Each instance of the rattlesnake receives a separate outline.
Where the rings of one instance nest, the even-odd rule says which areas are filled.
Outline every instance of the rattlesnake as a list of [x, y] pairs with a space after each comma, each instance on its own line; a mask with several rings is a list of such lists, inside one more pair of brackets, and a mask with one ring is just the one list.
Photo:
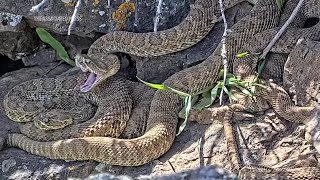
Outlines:
[[[178, 113], [181, 107], [181, 99], [175, 94], [165, 91], [157, 91], [151, 104], [150, 112], [146, 131], [144, 135], [138, 138], [125, 140], [112, 138], [100, 137], [91, 137], [77, 138], [48, 142], [39, 142], [32, 140], [21, 134], [9, 134], [8, 145], [17, 146], [29, 152], [55, 159], [61, 159], [84, 160], [91, 159], [111, 164], [117, 165], [132, 166], [144, 164], [164, 154], [171, 146], [174, 140], [177, 123]], [[280, 17], [280, 13], [275, 1], [269, 0], [267, 1], [259, 1], [250, 14], [232, 27], [231, 32], [226, 40], [227, 50], [227, 57], [235, 57], [236, 53], [247, 43], [249, 38], [260, 32], [276, 27]], [[108, 35], [104, 36], [93, 44], [90, 49], [88, 54], [92, 56], [94, 54], [114, 52], [121, 48], [121, 52], [136, 53], [143, 55], [162, 55], [168, 48], [162, 49], [157, 46], [163, 44], [164, 41], [172, 43], [174, 41], [165, 41], [164, 37], [178, 42], [185, 39], [178, 39], [168, 35], [177, 33], [180, 27], [186, 28], [187, 32], [196, 31], [189, 21], [184, 21], [182, 25], [163, 33], [156, 34], [149, 33], [147, 37], [151, 41], [136, 41], [142, 39], [142, 35], [126, 33], [122, 36], [121, 32], [114, 33], [116, 37], [123, 37], [124, 42], [118, 46], [114, 44], [104, 44], [109, 41], [115, 43], [118, 39], [113, 40], [112, 35]], [[164, 84], [184, 92], [191, 94], [196, 93], [206, 88], [213, 86], [218, 77], [218, 73], [222, 65], [220, 54], [221, 43], [215, 52], [208, 57], [205, 61], [198, 65], [184, 70], [177, 73], [167, 79]], [[258, 95], [264, 98], [274, 107], [276, 112], [286, 119], [300, 123], [309, 119], [315, 116], [314, 108], [299, 108], [294, 105], [286, 93], [278, 86], [274, 84], [270, 84], [267, 89], [258, 90]], [[256, 58], [255, 54], [247, 57], [243, 60], [238, 60], [234, 61], [230, 59], [230, 65], [240, 63], [240, 64], [232, 66], [236, 75], [246, 78], [252, 75], [252, 65], [242, 62], [255, 62]], [[311, 167], [295, 172], [303, 177], [310, 178], [315, 178], [318, 174], [319, 169], [315, 167]], [[305, 3], [305, 7], [306, 13], [316, 13], [320, 6], [318, 0], [313, 0]], [[205, 10], [218, 10], [217, 1], [196, 1], [196, 6], [205, 5]], [[167, 53], [172, 49], [179, 50], [183, 49], [193, 44], [186, 41], [181, 45], [173, 46], [169, 46]], [[146, 51], [140, 47], [150, 42], [155, 49]], [[128, 40], [128, 37], [137, 37], [133, 46], [124, 46], [133, 42]], [[291, 39], [286, 36], [284, 43], [290, 42], [293, 46], [295, 39]], [[203, 15], [208, 15], [205, 13], [200, 13], [196, 15], [202, 14], [199, 23], [195, 23], [196, 26], [207, 25], [201, 24]], [[286, 170], [270, 172], [281, 176]], [[241, 173], [249, 173], [245, 167]], [[196, 13], [195, 9], [202, 10], [195, 8], [190, 11]], [[195, 43], [202, 38], [196, 38]], [[253, 45], [260, 42], [253, 41]], [[293, 177], [289, 172], [287, 175]]]
[[[87, 57], [81, 58], [77, 58], [79, 61], [78, 66], [82, 63], [92, 66], [90, 70], [99, 70], [99, 74], [108, 77], [111, 70], [117, 71], [119, 67], [114, 62], [114, 55], [110, 54], [104, 54], [96, 53], [103, 49], [102, 47], [107, 47], [113, 52], [112, 48], [116, 48], [118, 52], [120, 46], [125, 49], [121, 51], [135, 53], [136, 55], [149, 56], [153, 50], [157, 52], [152, 54], [152, 56], [166, 54], [184, 49], [193, 45], [200, 41], [208, 33], [218, 20], [216, 15], [219, 15], [218, 2], [209, 0], [197, 1], [190, 7], [190, 12], [183, 22], [177, 26], [162, 32], [156, 33], [142, 33], [120, 32], [115, 32], [105, 35], [93, 44], [89, 50], [91, 55], [92, 60], [88, 61]], [[19, 113], [26, 114], [29, 110], [20, 109], [19, 105], [15, 105], [19, 109], [10, 108], [10, 103], [20, 102], [12, 99], [12, 93], [19, 93], [23, 89], [28, 89], [23, 86], [28, 86], [28, 84], [38, 84], [38, 88], [33, 92], [42, 91], [41, 83], [50, 85], [55, 87], [55, 83], [66, 80], [62, 78], [59, 79], [43, 79], [33, 80], [17, 86], [7, 94], [4, 101], [4, 105], [8, 116], [12, 119], [19, 122], [30, 121], [30, 119], [34, 119], [36, 125], [39, 127], [39, 122], [45, 125], [42, 129], [36, 128], [32, 123], [28, 123], [20, 127], [21, 132], [34, 140], [47, 141], [70, 138], [74, 137], [93, 136], [100, 135], [95, 133], [83, 133], [89, 131], [87, 126], [92, 126], [92, 128], [99, 126], [100, 121], [95, 122], [96, 116], [84, 123], [70, 126], [70, 122], [66, 120], [58, 123], [49, 127], [49, 123], [53, 124], [52, 121], [45, 123], [36, 114], [45, 110], [48, 111], [48, 107], [37, 108], [35, 112], [28, 113], [25, 121]], [[86, 75], [81, 75], [76, 82], [72, 82], [74, 77], [69, 78], [74, 86], [83, 81]], [[226, 1], [226, 6], [231, 7], [244, 0], [238, 1]], [[71, 102], [69, 98], [80, 92], [66, 90], [73, 95], [68, 95], [66, 103]], [[80, 120], [89, 119], [85, 115], [89, 116], [92, 113], [81, 112], [83, 118]], [[54, 91], [65, 91], [65, 87], [58, 87]], [[97, 59], [108, 59], [104, 65], [102, 61], [94, 61]], [[112, 137], [119, 137], [120, 131], [117, 134], [107, 134]], [[84, 97], [85, 101], [90, 101], [90, 97]], [[43, 92], [39, 92], [39, 94], [43, 93], [48, 96], [48, 91]], [[18, 96], [19, 100], [24, 102], [23, 97]], [[95, 83], [97, 84], [106, 78], [102, 78]], [[40, 97], [35, 97], [37, 101], [44, 95], [39, 95]], [[61, 98], [63, 94], [59, 94], [57, 99]], [[24, 106], [28, 107], [28, 101], [26, 101]], [[113, 46], [118, 41], [118, 47]], [[51, 129], [55, 129], [55, 131], [47, 131]], [[118, 97], [123, 98], [121, 93]], [[121, 123], [127, 120], [120, 120]], [[93, 48], [99, 46], [102, 48]], [[57, 104], [63, 104], [63, 101]], [[35, 114], [35, 117], [29, 114]], [[80, 116], [80, 112], [76, 115]], [[94, 102], [95, 106], [98, 103]], [[65, 126], [66, 128], [60, 129]], [[52, 83], [46, 83], [50, 81]], [[67, 117], [70, 119], [73, 117]], [[104, 129], [103, 127], [98, 129]], [[95, 125], [91, 123], [96, 123]]]
[[[102, 63], [97, 65], [104, 67], [103, 70], [109, 71], [109, 73], [97, 72], [96, 64], [84, 62], [86, 59], [78, 59], [77, 62], [81, 68], [85, 71], [89, 70], [98, 74], [94, 77], [93, 73], [83, 73], [70, 76], [66, 76], [55, 78], [42, 78], [28, 81], [16, 86], [9, 91], [4, 98], [4, 108], [8, 117], [14, 121], [23, 122], [27, 122], [37, 120], [37, 124], [43, 124], [43, 130], [39, 129], [42, 133], [50, 134], [50, 130], [54, 130], [47, 140], [55, 140], [59, 137], [68, 138], [90, 136], [108, 136], [119, 137], [124, 129], [131, 113], [132, 105], [132, 100], [130, 96], [129, 88], [124, 79], [118, 76], [112, 76], [119, 68], [118, 64], [112, 64], [111, 60], [106, 68]], [[68, 119], [78, 120], [78, 124], [69, 126], [72, 122], [67, 125], [65, 121], [52, 123], [53, 118], [49, 117], [49, 121], [45, 122], [38, 116], [43, 114], [47, 117], [47, 113], [55, 114], [59, 117], [69, 115]], [[33, 123], [28, 123], [22, 126], [21, 131], [32, 131]], [[90, 79], [98, 79], [98, 83], [90, 86]], [[88, 120], [79, 124], [80, 118]], [[66, 126], [62, 131], [60, 128]], [[103, 88], [104, 91], [98, 90]], [[76, 107], [69, 107], [73, 105]]]

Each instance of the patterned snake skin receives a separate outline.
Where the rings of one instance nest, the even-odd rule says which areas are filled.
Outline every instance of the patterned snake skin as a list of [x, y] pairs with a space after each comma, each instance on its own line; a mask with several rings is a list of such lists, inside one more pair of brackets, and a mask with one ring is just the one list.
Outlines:
[[[181, 99], [175, 94], [165, 91], [156, 91], [151, 104], [150, 113], [147, 123], [146, 132], [140, 137], [132, 139], [120, 139], [104, 137], [86, 137], [67, 139], [49, 142], [42, 142], [33, 140], [21, 134], [9, 134], [7, 142], [9, 146], [16, 146], [31, 153], [54, 159], [81, 160], [91, 159], [113, 165], [134, 166], [145, 164], [159, 157], [169, 150], [174, 140], [178, 119], [178, 113], [181, 108]], [[119, 51], [144, 56], [160, 55], [184, 49], [199, 41], [198, 32], [208, 31], [215, 23], [208, 26], [208, 22], [216, 22], [219, 14], [217, 1], [204, 1], [196, 1], [189, 15], [180, 25], [169, 30], [157, 33], [135, 34], [136, 33], [115, 32], [110, 35], [106, 35], [97, 40], [90, 48], [88, 55], [106, 54]], [[255, 5], [250, 14], [234, 25], [226, 40], [227, 52], [229, 58], [229, 66], [238, 77], [250, 79], [254, 72], [258, 59], [256, 53], [264, 49], [266, 45], [275, 34], [281, 18], [281, 14], [274, 0], [260, 1]], [[214, 85], [218, 78], [218, 74], [222, 66], [222, 59], [220, 55], [221, 43], [217, 49], [202, 63], [174, 74], [166, 80], [164, 84], [190, 94], [194, 94]], [[285, 91], [280, 86], [265, 81], [266, 88], [259, 88], [257, 94], [257, 102], [267, 101], [279, 115], [288, 120], [299, 123], [304, 123], [314, 117], [316, 107], [298, 107], [294, 105]], [[310, 28], [290, 27], [284, 35], [272, 49], [271, 53], [290, 53], [299, 38], [303, 37], [315, 40], [319, 40], [319, 24]], [[277, 179], [292, 178], [317, 179], [319, 175], [319, 167], [308, 167], [300, 169], [294, 169], [262, 171], [269, 173], [270, 177]], [[316, 0], [306, 1], [301, 11], [305, 17], [319, 17], [320, 2]], [[255, 172], [261, 172], [259, 168], [244, 167], [240, 172], [240, 177], [246, 177]], [[247, 98], [239, 104], [247, 109], [256, 109], [254, 102]], [[247, 51], [252, 54], [242, 59], [234, 59], [236, 53]], [[232, 118], [233, 106], [225, 118], [227, 122]], [[228, 140], [228, 137], [233, 136], [232, 132], [226, 132], [228, 147], [233, 140]], [[285, 3], [288, 7], [295, 3], [295, 0]], [[238, 152], [229, 151], [231, 158]], [[197, 26], [204, 26], [204, 29], [197, 31]], [[193, 42], [189, 41], [188, 37], [195, 37]], [[239, 163], [235, 157], [231, 162]], [[182, 34], [180, 37], [175, 34]]]

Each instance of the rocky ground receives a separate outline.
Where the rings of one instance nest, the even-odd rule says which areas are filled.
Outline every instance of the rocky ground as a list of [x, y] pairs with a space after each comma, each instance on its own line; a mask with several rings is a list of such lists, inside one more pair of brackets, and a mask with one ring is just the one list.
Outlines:
[[[190, 122], [182, 134], [178, 136], [170, 151], [160, 158], [141, 167], [122, 167], [105, 165], [94, 162], [68, 162], [60, 160], [51, 160], [39, 156], [35, 156], [16, 148], [6, 148], [0, 152], [0, 179], [66, 179], [70, 177], [83, 178], [91, 174], [103, 172], [126, 175], [133, 177], [160, 179], [191, 179], [195, 177], [204, 177], [201, 179], [226, 178], [220, 175], [222, 171], [208, 165], [220, 166], [228, 169], [230, 165], [228, 161], [222, 123], [218, 119], [214, 119], [214, 113], [209, 109], [202, 112], [204, 119], [198, 119], [194, 113], [190, 119], [197, 122]], [[0, 0], [0, 54], [3, 54], [3, 59], [10, 58], [14, 67], [9, 70], [20, 69], [12, 72], [5, 68], [8, 72], [0, 77], [0, 103], [6, 92], [15, 85], [30, 79], [38, 78], [44, 76], [53, 77], [69, 70], [70, 66], [66, 64], [59, 64], [59, 60], [55, 52], [40, 41], [35, 32], [34, 27], [44, 27], [52, 32], [55, 37], [66, 47], [68, 52], [71, 57], [80, 52], [86, 52], [92, 42], [102, 34], [116, 29], [111, 14], [122, 1], [112, 1], [109, 7], [106, 0], [94, 8], [90, 0], [80, 12], [82, 20], [77, 23], [72, 36], [66, 36], [68, 25], [67, 21], [49, 20], [44, 21], [42, 17], [62, 17], [71, 16], [73, 8], [67, 7], [60, 1], [54, 1], [40, 13], [32, 14], [28, 11], [35, 3], [30, 0], [16, 2], [12, 1]], [[274, 167], [289, 167], [302, 165], [296, 163], [297, 159], [302, 157], [306, 160], [304, 164], [317, 164], [317, 156], [312, 145], [305, 138], [304, 126], [291, 123], [280, 118], [270, 109], [265, 112], [253, 116], [237, 123], [241, 157], [246, 164], [253, 164]], [[173, 73], [198, 63], [206, 58], [215, 48], [220, 41], [223, 30], [223, 24], [219, 23], [204, 40], [189, 49], [176, 53], [164, 56], [152, 58], [143, 58], [120, 54], [123, 66], [120, 72], [130, 79], [134, 80], [136, 75], [143, 79], [156, 83], [162, 82]], [[285, 80], [286, 88], [296, 95], [294, 97], [299, 105], [308, 105], [314, 103], [318, 98], [319, 78], [313, 76], [312, 82], [307, 82], [301, 74], [298, 79], [291, 75], [309, 71], [307, 66], [303, 65], [296, 67], [289, 64], [298, 63], [297, 58], [293, 58], [286, 65], [285, 73], [291, 76]], [[155, 13], [156, 1], [147, 0], [137, 4], [137, 11], [128, 21], [126, 30], [137, 32], [153, 31], [153, 16], [148, 15]], [[189, 1], [178, 1], [174, 0], [165, 5], [160, 24], [159, 30], [174, 26], [187, 14]], [[300, 47], [302, 52], [306, 52], [303, 57], [313, 63], [310, 67], [319, 66], [319, 44], [303, 42]], [[247, 3], [242, 3], [227, 11], [228, 22], [230, 26], [251, 10], [251, 5]], [[0, 137], [4, 137], [8, 132], [18, 132], [17, 124], [6, 118], [2, 104], [0, 110]], [[95, 175], [92, 179], [117, 179], [116, 177], [106, 174]], [[203, 168], [170, 176], [165, 175], [197, 168]], [[304, 82], [304, 88], [300, 88], [299, 82]], [[18, 22], [15, 26], [11, 26], [11, 21]], [[0, 64], [6, 61], [1, 59]], [[2, 67], [8, 67], [4, 63]]]

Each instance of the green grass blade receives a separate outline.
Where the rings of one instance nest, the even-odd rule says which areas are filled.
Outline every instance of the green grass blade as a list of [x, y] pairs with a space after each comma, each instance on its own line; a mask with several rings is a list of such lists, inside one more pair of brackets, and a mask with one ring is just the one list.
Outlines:
[[253, 93], [248, 90], [247, 89], [242, 87], [238, 85], [236, 85], [237, 88], [241, 90], [242, 93], [246, 95], [251, 97], [252, 95], [253, 97]]
[[70, 59], [68, 54], [62, 44], [53, 37], [49, 32], [42, 28], [36, 28], [36, 31], [40, 39], [44, 42], [48, 44], [54, 49], [55, 49], [60, 58], [70, 65], [75, 66], [75, 62]]
[[189, 96], [186, 96], [184, 100], [185, 114], [185, 118], [183, 122], [180, 126], [176, 135], [177, 136], [182, 132], [185, 127], [187, 123], [188, 118], [192, 105], [192, 98], [189, 94]]
[[144, 81], [138, 77], [137, 78], [137, 79], [146, 85], [152, 88], [159, 90], [169, 90], [179, 95], [184, 97], [188, 96], [192, 96], [190, 94], [186, 93], [183, 92], [175, 89], [168, 86], [166, 86], [163, 84], [155, 84]]
[[239, 53], [235, 56], [238, 58], [242, 58], [247, 56], [251, 54], [248, 52], [242, 52], [244, 53]]
[[[200, 95], [195, 95], [197, 96], [192, 96], [191, 103], [193, 108], [194, 108], [194, 104], [196, 104], [197, 100], [198, 102], [199, 96]], [[185, 117], [186, 110], [186, 106], [182, 107], [184, 108], [179, 112], [179, 114], [183, 114]]]
[[221, 89], [219, 85], [219, 82], [211, 91], [211, 105], [216, 99], [219, 91], [219, 87]]
[[238, 80], [237, 84], [243, 87], [248, 87], [249, 86], [249, 82], [247, 81]]
[[224, 74], [224, 69], [220, 69], [220, 70], [218, 75], [219, 79], [223, 78]]
[[225, 86], [236, 85], [238, 84], [238, 80], [235, 78], [227, 78], [225, 84]]
[[167, 86], [165, 87], [173, 92], [178, 94], [178, 95], [186, 97], [187, 96], [192, 96], [190, 94], [180, 91], [170, 87]]
[[280, 11], [282, 11], [285, 1], [286, 0], [276, 0], [277, 5]]
[[236, 76], [235, 75], [231, 73], [227, 73], [227, 78], [236, 78]]
[[267, 88], [267, 87], [261, 84], [257, 83], [254, 83], [251, 85], [256, 86], [263, 88]]
[[260, 76], [264, 68], [266, 61], [267, 60], [264, 60], [260, 61], [260, 62], [258, 66], [258, 78]]
[[233, 95], [233, 94], [229, 92], [227, 88], [224, 86], [223, 89], [226, 93], [228, 95], [230, 103], [231, 102], [239, 100]]
[[159, 90], [165, 90], [166, 88], [166, 86], [162, 84], [155, 84], [144, 81], [138, 77], [137, 78], [137, 79], [146, 85], [152, 88]]

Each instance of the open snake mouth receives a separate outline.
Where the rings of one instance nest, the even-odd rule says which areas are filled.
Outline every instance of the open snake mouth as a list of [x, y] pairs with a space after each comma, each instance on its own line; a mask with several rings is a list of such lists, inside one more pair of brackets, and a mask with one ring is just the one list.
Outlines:
[[84, 84], [80, 86], [80, 91], [83, 92], [87, 92], [91, 90], [97, 83], [101, 78], [101, 76], [96, 74], [92, 72], [90, 72]]

